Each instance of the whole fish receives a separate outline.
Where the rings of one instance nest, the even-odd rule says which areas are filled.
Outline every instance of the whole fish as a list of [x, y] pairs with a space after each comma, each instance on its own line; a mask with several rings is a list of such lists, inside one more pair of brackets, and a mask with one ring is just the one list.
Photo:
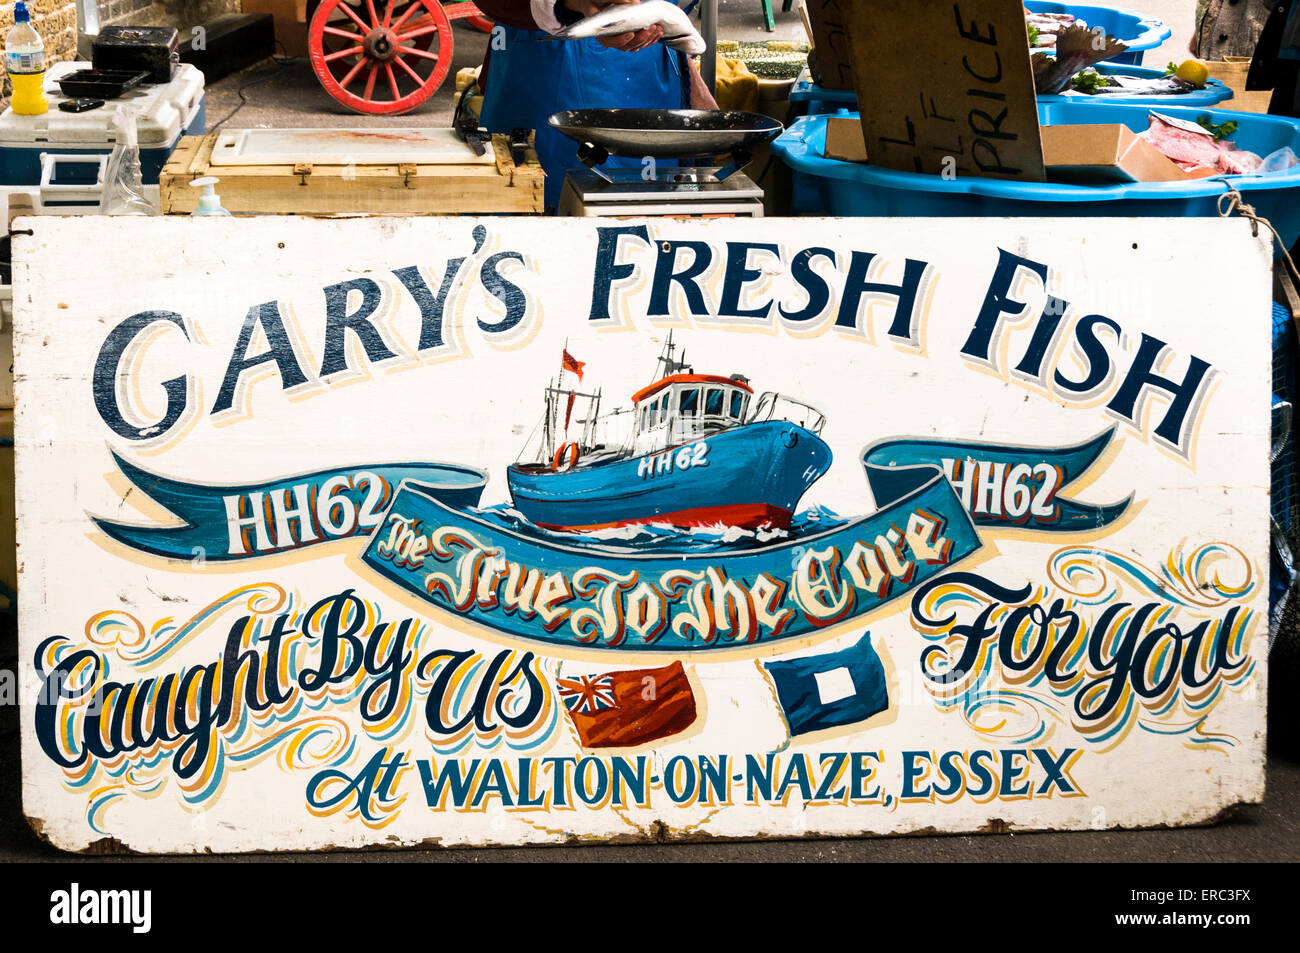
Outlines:
[[1126, 45], [1111, 36], [1105, 36], [1103, 41], [1086, 28], [1075, 24], [1064, 29], [1059, 33], [1054, 57], [1042, 52], [1032, 52], [1031, 63], [1037, 95], [1057, 95], [1069, 87], [1073, 77], [1086, 67], [1115, 56], [1127, 49]]
[[704, 40], [691, 23], [686, 13], [668, 0], [646, 0], [646, 2], [613, 4], [590, 16], [572, 24], [554, 35], [557, 39], [572, 40], [593, 37], [604, 37], [645, 30], [657, 24], [663, 28], [662, 43], [693, 56], [702, 54], [706, 48]]

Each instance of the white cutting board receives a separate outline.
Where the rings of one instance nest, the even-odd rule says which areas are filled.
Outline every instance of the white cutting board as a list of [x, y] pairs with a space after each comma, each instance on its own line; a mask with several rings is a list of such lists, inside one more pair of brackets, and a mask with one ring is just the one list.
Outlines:
[[451, 128], [398, 128], [335, 129], [246, 129], [221, 133], [213, 149], [210, 163], [214, 166], [237, 166], [306, 163], [329, 165], [405, 163], [422, 164], [494, 164], [495, 158], [491, 150], [479, 157]]

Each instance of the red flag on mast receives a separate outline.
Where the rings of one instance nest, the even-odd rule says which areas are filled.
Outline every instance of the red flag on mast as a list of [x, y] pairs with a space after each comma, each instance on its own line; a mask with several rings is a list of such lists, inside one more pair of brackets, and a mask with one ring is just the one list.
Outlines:
[[562, 352], [562, 368], [575, 374], [580, 382], [583, 377], [583, 369], [585, 366], [585, 362], [579, 361], [570, 354], [566, 348]]

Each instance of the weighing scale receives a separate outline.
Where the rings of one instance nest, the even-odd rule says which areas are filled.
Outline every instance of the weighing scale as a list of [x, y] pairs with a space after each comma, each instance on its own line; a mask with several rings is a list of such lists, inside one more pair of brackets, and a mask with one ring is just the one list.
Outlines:
[[[633, 216], [706, 217], [762, 217], [763, 190], [740, 170], [751, 160], [752, 149], [769, 141], [781, 131], [783, 125], [769, 117], [740, 111], [706, 110], [595, 109], [564, 111], [549, 117], [550, 125], [579, 143], [578, 158], [587, 167], [567, 174], [558, 209], [561, 216], [594, 217]], [[603, 168], [605, 161], [612, 155], [641, 159], [637, 167]]]

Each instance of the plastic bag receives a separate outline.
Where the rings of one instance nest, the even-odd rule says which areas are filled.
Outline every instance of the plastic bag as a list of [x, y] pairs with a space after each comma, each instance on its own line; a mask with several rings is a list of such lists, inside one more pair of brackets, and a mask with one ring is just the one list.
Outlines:
[[1289, 147], [1283, 147], [1264, 157], [1255, 174], [1269, 174], [1287, 171], [1299, 163], [1300, 159]]
[[112, 215], [161, 215], [161, 208], [146, 196], [143, 185], [136, 122], [136, 110], [131, 106], [119, 105], [114, 111], [111, 122], [114, 130], [116, 145], [108, 163], [105, 187], [107, 191], [105, 213]]

